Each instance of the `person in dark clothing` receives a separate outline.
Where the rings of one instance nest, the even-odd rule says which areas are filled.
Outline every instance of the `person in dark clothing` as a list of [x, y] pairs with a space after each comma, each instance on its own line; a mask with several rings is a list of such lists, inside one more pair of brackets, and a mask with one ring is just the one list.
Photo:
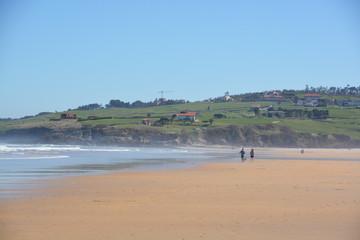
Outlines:
[[245, 156], [245, 152], [243, 147], [242, 150], [238, 153], [240, 153], [242, 162], [244, 162], [246, 160]]
[[254, 149], [251, 149], [250, 154], [251, 161], [254, 161]]

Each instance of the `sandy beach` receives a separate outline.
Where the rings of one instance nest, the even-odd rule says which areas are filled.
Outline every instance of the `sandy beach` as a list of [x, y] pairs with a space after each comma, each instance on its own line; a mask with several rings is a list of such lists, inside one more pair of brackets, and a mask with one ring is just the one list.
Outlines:
[[[49, 187], [41, 189], [22, 198], [6, 198], [0, 200], [0, 240], [41, 240], [45, 239], [62, 240], [122, 239], [127, 240], [211, 239], [216, 240], [263, 239], [304, 239], [309, 240], [336, 239], [341, 240], [360, 239], [360, 161], [288, 160], [267, 160], [255, 158], [255, 162], [223, 162], [201, 165], [195, 168], [178, 170], [121, 172], [112, 174], [83, 176], [49, 181]], [[360, 150], [314, 149], [305, 151], [306, 157], [317, 158], [360, 159]], [[301, 157], [297, 149], [274, 149], [269, 151], [282, 157]]]

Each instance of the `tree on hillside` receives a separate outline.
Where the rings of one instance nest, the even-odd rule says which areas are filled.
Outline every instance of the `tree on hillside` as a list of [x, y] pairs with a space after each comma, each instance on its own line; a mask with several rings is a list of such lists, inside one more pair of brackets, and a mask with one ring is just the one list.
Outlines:
[[172, 124], [173, 120], [176, 120], [174, 119], [178, 116], [176, 114], [172, 114], [170, 121]]
[[100, 104], [94, 103], [92, 104], [91, 104], [80, 106], [76, 109], [74, 110], [95, 110], [102, 109], [102, 106]]
[[236, 95], [232, 95], [231, 97], [235, 100], [245, 102], [252, 102], [261, 101], [264, 95], [264, 92], [257, 92], [255, 93], [248, 93]]
[[348, 84], [344, 87], [335, 87], [333, 86], [329, 87], [325, 87], [321, 86], [314, 88], [316, 87], [309, 87], [307, 84], [304, 90], [300, 90], [296, 92], [300, 93], [306, 93], [304, 94], [313, 93], [321, 94], [336, 95], [349, 95], [353, 96], [360, 95], [360, 86], [356, 87], [357, 86], [351, 86]]
[[110, 99], [109, 104], [106, 105], [106, 108], [128, 108], [130, 107], [130, 103], [126, 103], [122, 101], [118, 100], [111, 100]]
[[144, 107], [146, 104], [142, 102], [139, 100], [136, 101], [131, 104], [132, 109], [133, 108], [137, 108]]

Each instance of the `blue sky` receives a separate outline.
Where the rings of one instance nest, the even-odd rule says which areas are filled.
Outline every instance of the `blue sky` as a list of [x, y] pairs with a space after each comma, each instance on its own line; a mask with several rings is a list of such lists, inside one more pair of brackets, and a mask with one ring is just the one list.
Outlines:
[[279, 89], [304, 89], [306, 84], [310, 86], [360, 86], [360, 2], [353, 0], [282, 0], [226, 1], [200, 0], [167, 1], [77, 0], [41, 0], [25, 1], [0, 0], [0, 118], [10, 117], [15, 118], [47, 111], [61, 111], [91, 103], [107, 104], [111, 99], [119, 99], [126, 102], [142, 101], [147, 102], [161, 96], [160, 90], [168, 91], [163, 96], [170, 99], [202, 100], [222, 95], [227, 91], [233, 94]]

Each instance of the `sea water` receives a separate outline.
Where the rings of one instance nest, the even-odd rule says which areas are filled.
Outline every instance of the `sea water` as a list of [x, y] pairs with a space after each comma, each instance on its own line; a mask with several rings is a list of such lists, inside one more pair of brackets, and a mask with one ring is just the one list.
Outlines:
[[[204, 163], [224, 161], [240, 161], [237, 148], [232, 151], [226, 150], [195, 149], [173, 148], [151, 148], [129, 147], [94, 147], [70, 145], [26, 144], [0, 144], [0, 198], [8, 197], [19, 196], [33, 189], [40, 189], [42, 184], [47, 184], [43, 180], [80, 175], [99, 174], [107, 173], [115, 171], [162, 170], [189, 168]], [[270, 153], [265, 150], [256, 149], [256, 158], [266, 159], [299, 160], [340, 160], [344, 161], [345, 159], [323, 159], [311, 158], [307, 156], [291, 157], [280, 157], [276, 154]], [[349, 161], [360, 161], [360, 159], [346, 159]]]
[[217, 151], [203, 150], [198, 150], [174, 148], [150, 148], [128, 147], [94, 147], [67, 145], [24, 144], [0, 144], [0, 197], [7, 197], [22, 194], [31, 189], [38, 188], [44, 180], [85, 174], [100, 174], [114, 171], [135, 170], [160, 170], [186, 168], [202, 163], [217, 161], [224, 156]]

